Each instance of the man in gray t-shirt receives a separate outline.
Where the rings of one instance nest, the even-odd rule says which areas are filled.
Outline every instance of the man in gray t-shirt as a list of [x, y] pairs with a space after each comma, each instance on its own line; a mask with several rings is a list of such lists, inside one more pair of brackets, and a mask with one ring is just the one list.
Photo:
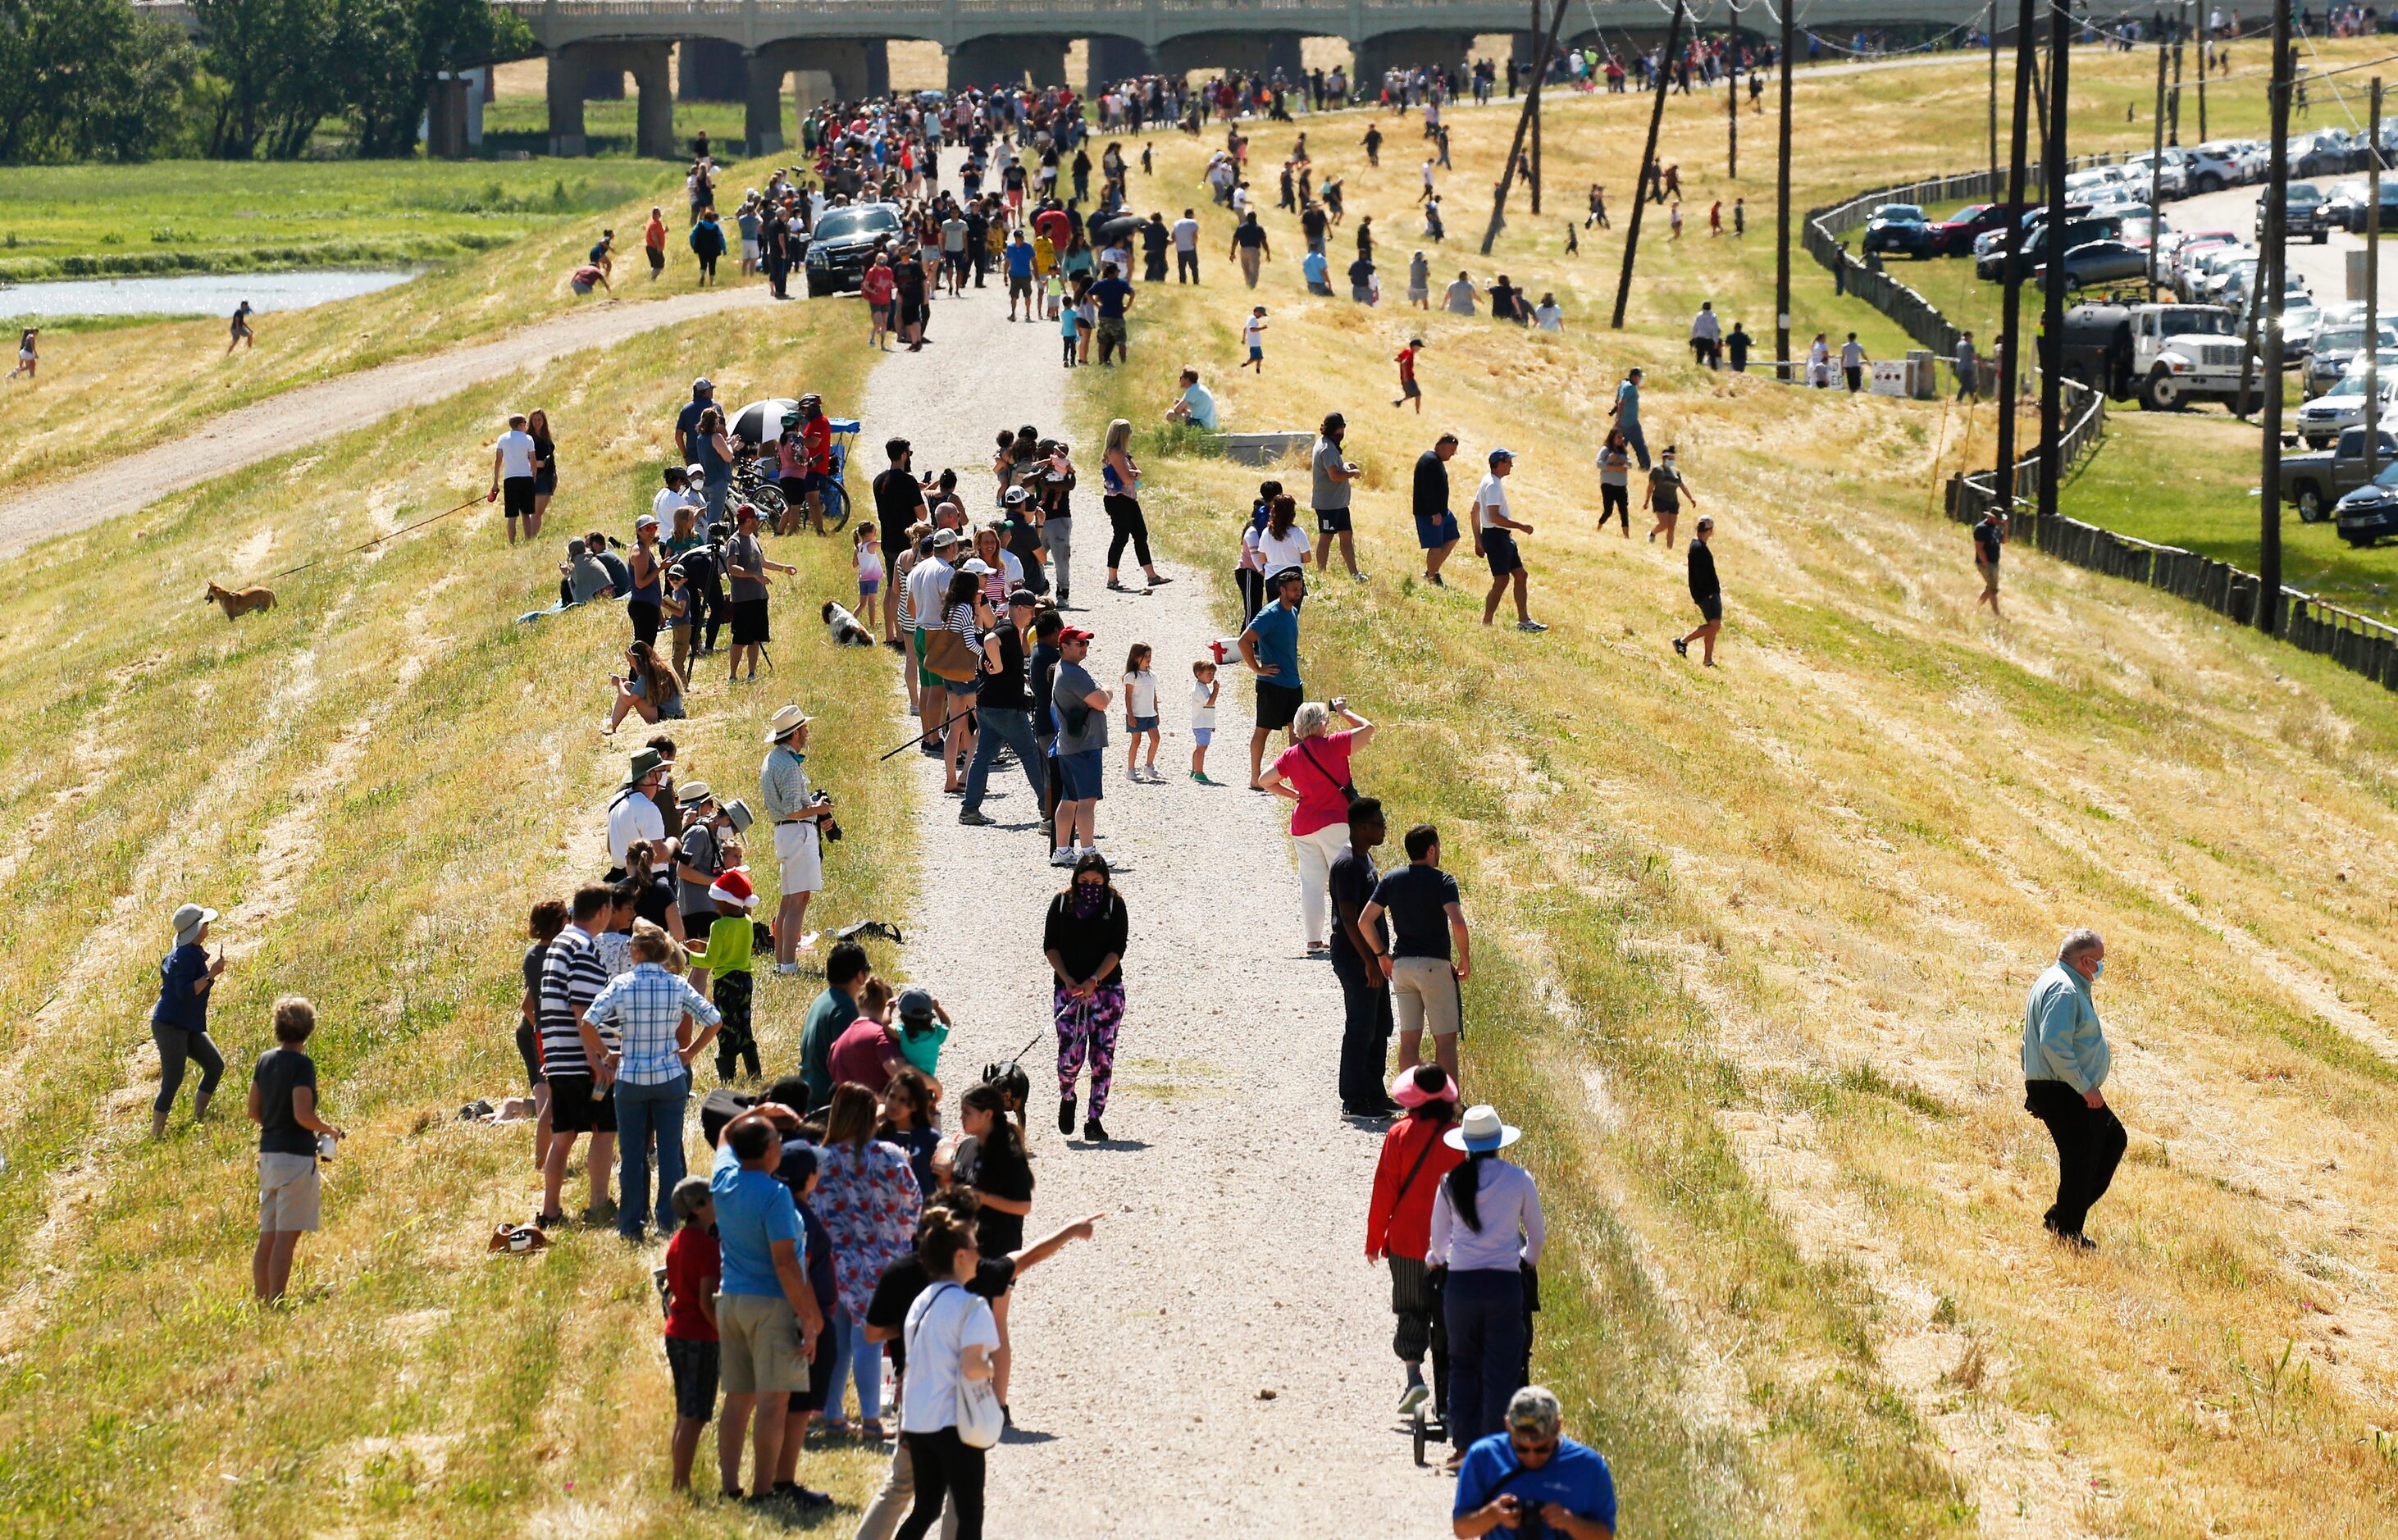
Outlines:
[[1352, 484], [1360, 468], [1346, 461], [1343, 446], [1346, 427], [1344, 415], [1334, 412], [1324, 418], [1313, 456], [1311, 504], [1317, 519], [1318, 537], [1315, 564], [1318, 573], [1327, 572], [1329, 555], [1336, 536], [1346, 569], [1354, 579], [1363, 582], [1366, 575], [1358, 571], [1354, 553], [1351, 515]]
[[1087, 671], [1086, 661], [1093, 633], [1071, 626], [1058, 632], [1059, 661], [1052, 682], [1051, 702], [1059, 723], [1054, 751], [1058, 786], [1052, 865], [1071, 866], [1082, 851], [1095, 851], [1097, 804], [1100, 798], [1111, 697]]

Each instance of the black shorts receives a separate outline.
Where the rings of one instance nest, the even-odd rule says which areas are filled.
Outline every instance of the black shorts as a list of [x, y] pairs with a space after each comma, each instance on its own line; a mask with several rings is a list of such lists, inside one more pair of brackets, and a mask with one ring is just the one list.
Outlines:
[[1319, 534], [1328, 534], [1351, 532], [1352, 527], [1351, 509], [1345, 507], [1334, 509], [1314, 509]]
[[618, 1130], [612, 1086], [596, 1101], [591, 1094], [595, 1079], [589, 1074], [548, 1076], [552, 1095], [551, 1121], [554, 1133], [614, 1133]]
[[737, 647], [763, 643], [771, 641], [768, 600], [758, 599], [734, 601], [729, 605], [732, 644]]
[[1402, 399], [1421, 397], [1421, 392], [1417, 380], [1410, 378], [1401, 382]]
[[542, 1086], [544, 1079], [538, 1047], [538, 1035], [532, 1025], [520, 1020], [516, 1032], [516, 1044], [524, 1065], [529, 1084], [535, 1087]]
[[1482, 554], [1494, 578], [1505, 577], [1523, 569], [1522, 561], [1511, 534], [1505, 531], [1485, 531], [1481, 537]]
[[535, 477], [507, 477], [502, 483], [502, 504], [505, 516], [511, 519], [532, 514], [536, 487]]
[[677, 1417], [705, 1423], [715, 1417], [720, 1374], [721, 1343], [669, 1337], [663, 1339], [673, 1382]]
[[663, 270], [666, 262], [665, 253], [662, 248], [645, 246], [644, 250], [651, 271], [653, 275]]
[[1719, 594], [1696, 601], [1704, 620], [1709, 623], [1719, 623], [1723, 617], [1723, 605], [1721, 598]]
[[1282, 686], [1261, 678], [1257, 683], [1255, 727], [1263, 730], [1288, 729], [1303, 698], [1301, 689]]

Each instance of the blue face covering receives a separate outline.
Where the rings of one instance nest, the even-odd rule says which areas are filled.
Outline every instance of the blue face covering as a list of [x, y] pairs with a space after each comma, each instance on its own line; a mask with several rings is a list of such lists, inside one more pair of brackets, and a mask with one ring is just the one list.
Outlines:
[[2094, 981], [2103, 974], [2105, 964], [2103, 958], [2093, 965], [2090, 977]]

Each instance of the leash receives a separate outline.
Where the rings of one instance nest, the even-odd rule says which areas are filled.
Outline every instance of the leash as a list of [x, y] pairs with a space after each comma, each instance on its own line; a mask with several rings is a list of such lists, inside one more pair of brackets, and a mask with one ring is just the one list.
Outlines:
[[267, 581], [273, 581], [308, 569], [339, 557], [358, 553], [395, 538], [482, 504], [488, 499], [478, 493], [455, 507], [417, 521], [347, 549], [323, 555], [270, 575]]
[[[923, 733], [920, 732], [891, 750], [879, 756], [877, 763], [881, 763], [919, 745], [923, 741]], [[936, 734], [944, 731], [950, 725], [973, 713], [976, 708], [969, 705], [929, 731]]]

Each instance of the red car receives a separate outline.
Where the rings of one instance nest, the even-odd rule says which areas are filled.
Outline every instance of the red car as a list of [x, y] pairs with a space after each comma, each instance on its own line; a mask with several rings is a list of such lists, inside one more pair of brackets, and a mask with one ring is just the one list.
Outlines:
[[1963, 256], [1972, 254], [1975, 237], [1987, 231], [2003, 228], [2012, 217], [2037, 206], [2028, 202], [2021, 204], [1991, 203], [1965, 206], [1947, 219], [1931, 225], [1930, 254], [1937, 256]]

